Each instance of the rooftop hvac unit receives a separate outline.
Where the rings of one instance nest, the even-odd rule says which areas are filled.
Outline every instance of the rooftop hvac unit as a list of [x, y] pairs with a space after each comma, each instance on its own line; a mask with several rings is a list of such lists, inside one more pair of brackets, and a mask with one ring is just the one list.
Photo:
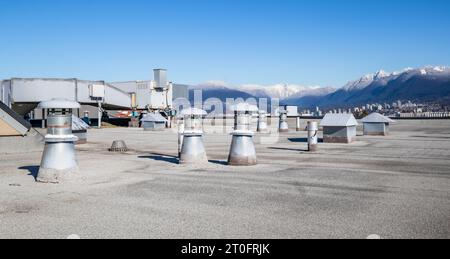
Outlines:
[[157, 89], [161, 89], [166, 90], [168, 85], [167, 76], [167, 70], [163, 69], [154, 69], [154, 74], [155, 88]]
[[89, 86], [90, 88], [90, 97], [95, 100], [103, 100], [105, 97], [105, 85], [98, 85], [94, 84]]

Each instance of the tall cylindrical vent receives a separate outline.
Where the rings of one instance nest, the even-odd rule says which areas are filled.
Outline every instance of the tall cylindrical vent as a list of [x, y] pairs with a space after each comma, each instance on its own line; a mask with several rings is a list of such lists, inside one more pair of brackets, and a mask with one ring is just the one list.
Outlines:
[[232, 109], [235, 113], [235, 127], [232, 136], [233, 136], [229, 154], [228, 163], [229, 165], [238, 166], [249, 166], [257, 164], [257, 159], [256, 152], [253, 140], [254, 133], [251, 131], [250, 126], [251, 119], [253, 114], [258, 112], [258, 107], [256, 106], [245, 103], [241, 103], [232, 107]]
[[280, 114], [280, 119], [279, 132], [289, 132], [289, 128], [287, 120], [287, 111], [281, 111]]
[[194, 164], [207, 163], [208, 161], [206, 153], [204, 146], [203, 137], [203, 132], [202, 121], [203, 117], [207, 114], [204, 110], [193, 108], [189, 108], [182, 111], [180, 115], [183, 117], [184, 127], [183, 132], [183, 136], [181, 150], [179, 156], [179, 162], [182, 164]]
[[307, 130], [308, 128], [308, 151], [313, 152], [317, 151], [318, 147], [318, 132], [319, 126], [318, 128], [318, 124], [319, 123], [310, 121], [309, 120]]
[[39, 104], [38, 109], [46, 109], [48, 112], [48, 125], [47, 134], [45, 137], [45, 147], [40, 167], [36, 181], [48, 183], [57, 183], [71, 178], [78, 172], [78, 168], [76, 160], [74, 144], [79, 139], [72, 134], [72, 110], [81, 108], [79, 103], [62, 99], [55, 99], [50, 101], [46, 101]]

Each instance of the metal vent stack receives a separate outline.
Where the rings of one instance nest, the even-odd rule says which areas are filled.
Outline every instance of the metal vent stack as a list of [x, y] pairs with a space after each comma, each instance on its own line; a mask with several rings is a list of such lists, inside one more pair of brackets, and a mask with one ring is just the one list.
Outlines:
[[312, 152], [316, 152], [318, 149], [318, 135], [319, 127], [318, 122], [310, 121], [307, 123], [308, 137], [308, 151]]
[[190, 164], [207, 163], [208, 161], [206, 153], [204, 146], [203, 137], [203, 127], [202, 122], [203, 118], [207, 113], [203, 110], [195, 108], [189, 108], [182, 111], [180, 115], [183, 117], [184, 125], [183, 139], [183, 143], [181, 149], [179, 160], [180, 164]]
[[78, 171], [75, 152], [74, 143], [78, 141], [78, 137], [72, 134], [72, 109], [80, 109], [80, 104], [76, 102], [63, 99], [53, 99], [53, 100], [41, 102], [38, 106], [38, 108], [47, 110], [48, 119], [47, 120], [47, 134], [45, 137], [45, 146], [40, 167], [37, 178], [37, 182], [50, 183], [59, 183], [62, 181], [72, 178]]
[[283, 133], [288, 132], [289, 132], [289, 127], [287, 121], [287, 112], [286, 110], [282, 110], [281, 112], [280, 110], [280, 119], [279, 132]]
[[241, 103], [231, 107], [235, 114], [235, 127], [232, 133], [232, 137], [233, 135], [228, 161], [228, 165], [239, 166], [249, 166], [257, 164], [257, 159], [256, 152], [253, 140], [254, 133], [250, 129], [252, 114], [259, 111], [258, 107], [245, 103]]
[[267, 115], [266, 111], [260, 110], [259, 113], [258, 120], [257, 131], [261, 133], [266, 133], [268, 131], [267, 120]]

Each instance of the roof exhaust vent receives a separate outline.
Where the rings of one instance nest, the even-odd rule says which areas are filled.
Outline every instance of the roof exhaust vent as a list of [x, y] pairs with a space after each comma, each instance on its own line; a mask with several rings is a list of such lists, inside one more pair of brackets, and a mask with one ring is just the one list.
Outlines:
[[287, 112], [286, 110], [282, 110], [281, 112], [280, 110], [280, 120], [279, 131], [280, 133], [284, 133], [289, 132], [289, 127], [287, 121]]
[[184, 118], [184, 122], [183, 143], [181, 149], [179, 160], [180, 164], [194, 164], [207, 163], [208, 161], [206, 153], [204, 146], [203, 137], [203, 130], [202, 121], [207, 112], [203, 110], [195, 108], [189, 108], [184, 110], [179, 114]]
[[318, 135], [319, 127], [318, 122], [310, 121], [307, 123], [308, 137], [308, 151], [311, 152], [316, 152], [318, 149]]
[[109, 152], [113, 152], [122, 153], [127, 152], [129, 150], [125, 142], [126, 141], [120, 140], [115, 140], [117, 141], [113, 141], [111, 148], [109, 148]]
[[251, 166], [257, 164], [257, 159], [256, 152], [253, 140], [254, 133], [250, 129], [252, 114], [257, 113], [259, 110], [257, 106], [246, 103], [242, 103], [232, 106], [231, 110], [235, 112], [235, 128], [231, 135], [233, 136], [228, 160], [228, 164], [234, 166]]
[[79, 171], [76, 159], [74, 144], [79, 139], [72, 132], [72, 109], [80, 109], [80, 104], [76, 102], [63, 99], [53, 99], [53, 100], [41, 102], [38, 106], [39, 109], [46, 109], [48, 113], [47, 126], [47, 134], [45, 137], [45, 147], [40, 167], [37, 178], [37, 182], [50, 183], [56, 183], [73, 178]]
[[391, 123], [395, 123], [395, 121], [389, 118], [378, 113], [372, 113], [361, 120], [363, 124], [364, 130], [364, 135], [369, 136], [384, 136], [388, 135], [389, 131], [389, 128]]
[[258, 115], [258, 122], [257, 131], [261, 133], [267, 133], [268, 129], [267, 120], [267, 112], [262, 110], [260, 110]]

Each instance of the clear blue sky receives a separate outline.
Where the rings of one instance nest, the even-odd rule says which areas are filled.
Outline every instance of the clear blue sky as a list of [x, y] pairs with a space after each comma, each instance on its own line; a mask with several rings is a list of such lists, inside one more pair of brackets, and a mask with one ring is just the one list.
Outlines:
[[223, 80], [234, 84], [251, 83], [259, 84], [292, 83], [307, 85], [339, 86], [364, 74], [382, 69], [391, 70], [428, 65], [450, 65], [450, 1], [442, 0], [264, 0], [94, 0], [0, 0], [0, 78], [21, 77], [78, 77], [84, 79], [100, 79], [110, 81], [150, 79], [153, 68], [161, 67], [169, 69], [170, 80], [180, 83], [195, 84], [210, 80]]

